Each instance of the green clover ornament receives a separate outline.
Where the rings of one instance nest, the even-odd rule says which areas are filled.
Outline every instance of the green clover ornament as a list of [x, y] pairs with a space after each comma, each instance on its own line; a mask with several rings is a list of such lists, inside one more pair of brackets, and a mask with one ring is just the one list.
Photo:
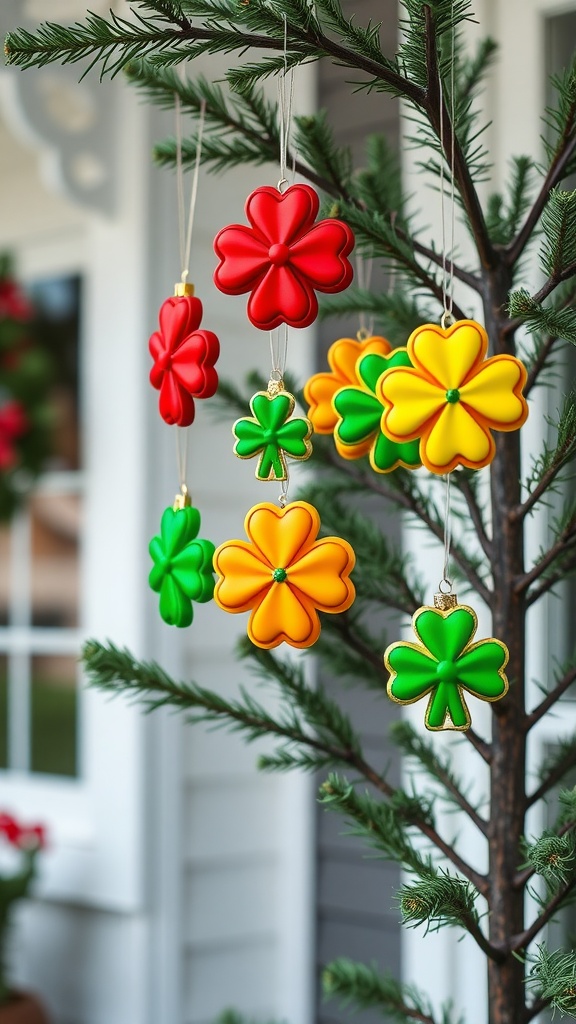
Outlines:
[[493, 702], [504, 696], [508, 690], [508, 681], [504, 671], [510, 655], [505, 644], [493, 637], [472, 643], [478, 625], [476, 613], [469, 606], [457, 605], [446, 611], [428, 607], [420, 607], [413, 616], [412, 625], [420, 644], [401, 641], [388, 646], [383, 659], [390, 674], [387, 690], [390, 699], [401, 704], [410, 704], [430, 694], [424, 723], [429, 730], [437, 731], [447, 729], [465, 731], [471, 726], [471, 719], [463, 694], [464, 690], [482, 700]]
[[160, 594], [159, 608], [161, 617], [167, 624], [182, 627], [190, 626], [193, 619], [192, 601], [204, 603], [212, 599], [215, 583], [212, 563], [215, 547], [210, 541], [196, 538], [200, 527], [200, 512], [191, 505], [177, 509], [166, 507], [161, 520], [161, 532], [150, 541], [149, 551], [154, 563], [149, 576], [149, 584], [152, 590]]
[[369, 352], [358, 360], [355, 371], [360, 386], [348, 386], [337, 391], [332, 400], [333, 407], [338, 417], [334, 435], [337, 450], [342, 457], [350, 459], [359, 458], [368, 452], [371, 466], [378, 473], [388, 473], [401, 466], [405, 468], [416, 468], [420, 466], [419, 439], [402, 443], [393, 442], [382, 432], [381, 423], [385, 408], [376, 395], [377, 382], [386, 370], [399, 366], [412, 366], [406, 351], [402, 348], [394, 350], [387, 356]]
[[295, 404], [295, 397], [282, 389], [275, 393], [259, 392], [252, 397], [250, 404], [253, 417], [245, 417], [237, 420], [233, 426], [233, 432], [237, 439], [233, 452], [240, 458], [248, 459], [260, 454], [260, 458], [255, 473], [258, 480], [287, 480], [286, 455], [295, 460], [304, 460], [309, 458], [312, 451], [310, 440], [313, 428], [309, 420], [305, 417], [291, 418]]

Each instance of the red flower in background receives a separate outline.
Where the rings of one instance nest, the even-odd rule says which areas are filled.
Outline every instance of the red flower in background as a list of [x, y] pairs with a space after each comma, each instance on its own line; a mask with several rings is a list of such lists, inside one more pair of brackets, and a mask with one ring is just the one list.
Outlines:
[[23, 408], [18, 401], [8, 401], [0, 410], [0, 470], [10, 469], [17, 462], [17, 452], [13, 443], [28, 429], [28, 422]]
[[14, 817], [7, 813], [3, 812], [0, 815], [0, 834], [4, 835], [9, 843], [19, 848], [28, 848], [35, 846], [39, 848], [44, 848], [46, 844], [46, 834], [45, 827], [41, 825], [27, 826], [21, 825]]
[[199, 299], [187, 295], [170, 297], [162, 304], [159, 315], [159, 330], [152, 335], [149, 342], [149, 349], [155, 363], [149, 375], [152, 385], [160, 391], [159, 406], [161, 416], [168, 423], [187, 427], [193, 422], [195, 413], [194, 400], [211, 397], [217, 389], [218, 377], [214, 365], [219, 356], [220, 348], [217, 336], [212, 331], [198, 330], [202, 316], [202, 305]]
[[267, 185], [256, 189], [248, 198], [245, 209], [251, 227], [236, 224], [225, 227], [216, 236], [214, 248], [221, 261], [214, 274], [215, 285], [224, 293], [234, 295], [251, 292], [246, 313], [254, 326], [269, 331], [283, 323], [296, 328], [306, 327], [314, 321], [319, 310], [315, 291], [334, 293], [345, 289], [353, 278], [353, 269], [347, 258], [354, 246], [354, 236], [350, 228], [342, 221], [330, 218], [314, 223], [319, 207], [319, 198], [314, 189], [304, 184], [295, 184], [282, 193]]
[[16, 283], [10, 278], [0, 278], [0, 319], [10, 319], [20, 321], [26, 321], [32, 318], [33, 312], [32, 306], [28, 299]]

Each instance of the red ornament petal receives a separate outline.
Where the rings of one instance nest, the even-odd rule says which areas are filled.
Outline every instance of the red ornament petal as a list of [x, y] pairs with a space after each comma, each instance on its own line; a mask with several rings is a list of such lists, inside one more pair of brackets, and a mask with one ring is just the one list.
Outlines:
[[188, 337], [177, 349], [172, 358], [172, 370], [180, 383], [194, 398], [207, 398], [213, 396], [218, 386], [218, 376], [214, 366], [218, 358], [220, 351], [219, 339], [212, 331], [197, 331]]
[[268, 244], [265, 240], [261, 240], [250, 228], [242, 225], [232, 225], [221, 229], [214, 241], [214, 249], [221, 261], [214, 274], [214, 281], [218, 289], [226, 294], [240, 294], [253, 288], [259, 281], [269, 265]]
[[245, 209], [247, 217], [252, 225], [269, 244], [280, 243], [290, 246], [313, 225], [319, 208], [319, 198], [314, 189], [305, 184], [297, 184], [287, 188], [283, 194], [271, 186], [263, 186], [255, 190], [248, 198]]
[[172, 373], [164, 373], [160, 391], [159, 406], [161, 416], [169, 425], [188, 426], [193, 422], [195, 414], [194, 398], [178, 383], [176, 376]]
[[253, 291], [248, 302], [247, 315], [254, 326], [262, 330], [271, 330], [283, 323], [298, 328], [306, 327], [314, 321], [318, 312], [318, 306], [314, 291], [287, 265], [285, 266], [272, 266], [261, 282]]
[[347, 257], [354, 247], [354, 236], [350, 228], [342, 221], [334, 219], [326, 219], [315, 226], [290, 248], [290, 265], [307, 278], [311, 286], [322, 292], [336, 292], [345, 289], [351, 283], [353, 276], [353, 269]]
[[159, 314], [159, 321], [160, 331], [167, 347], [173, 348], [188, 335], [199, 328], [202, 317], [202, 302], [194, 296], [185, 295], [183, 296], [171, 296], [162, 304]]

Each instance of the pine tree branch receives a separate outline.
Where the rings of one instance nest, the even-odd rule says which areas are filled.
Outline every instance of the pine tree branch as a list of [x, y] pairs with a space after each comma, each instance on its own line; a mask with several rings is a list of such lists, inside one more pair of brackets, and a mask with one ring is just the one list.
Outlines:
[[488, 823], [470, 802], [463, 791], [459, 781], [452, 771], [448, 760], [442, 758], [431, 745], [427, 743], [415, 732], [410, 723], [404, 720], [392, 725], [390, 733], [392, 739], [400, 748], [405, 757], [411, 758], [421, 765], [434, 778], [443, 786], [452, 802], [461, 808], [483, 835], [487, 837]]
[[472, 745], [489, 766], [493, 760], [492, 749], [492, 744], [485, 741], [478, 736], [472, 728], [465, 731], [465, 737]]
[[527, 1024], [537, 1016], [550, 1005], [552, 997], [546, 998], [538, 998], [529, 1006], [525, 1007], [524, 1020]]
[[511, 951], [516, 952], [526, 949], [538, 934], [554, 916], [570, 895], [576, 886], [576, 875], [559, 890], [542, 912], [534, 921], [531, 926], [522, 933], [512, 936], [510, 940], [510, 947]]
[[[505, 249], [505, 256], [507, 265], [512, 267], [516, 264], [533, 235], [536, 226], [542, 215], [552, 189], [561, 181], [570, 162], [576, 153], [576, 136], [567, 133], [558, 152], [550, 167], [539, 192], [525, 221], [513, 242]], [[576, 114], [576, 104], [574, 109]]]
[[426, 931], [436, 931], [445, 926], [459, 926], [469, 933], [488, 958], [500, 964], [506, 959], [506, 953], [500, 948], [490, 943], [480, 928], [475, 903], [479, 893], [469, 883], [440, 870], [431, 878], [424, 877], [415, 882], [403, 885], [398, 894], [404, 924], [410, 927], [425, 926]]
[[547, 794], [576, 764], [576, 736], [560, 745], [559, 753], [552, 758], [546, 760], [545, 769], [551, 760], [551, 765], [539, 787], [526, 797], [526, 809], [530, 808]]
[[[419, 1024], [437, 1024], [430, 1007], [417, 990], [377, 971], [376, 967], [354, 962], [341, 956], [327, 965], [322, 974], [323, 988], [327, 997], [340, 997], [344, 1006], [354, 1006], [359, 1010], [376, 1008], [385, 1014], [386, 1019], [398, 1022], [415, 1021]], [[447, 1024], [450, 1019], [448, 1014], [444, 1011], [442, 1024]]]
[[560, 339], [554, 335], [548, 335], [544, 342], [539, 347], [536, 357], [529, 370], [526, 384], [523, 393], [526, 399], [537, 382], [541, 372], [548, 366], [548, 359], [552, 352], [554, 347]]
[[560, 698], [576, 680], [576, 666], [567, 671], [555, 686], [532, 712], [525, 717], [524, 723], [524, 727], [527, 732], [555, 705]]
[[[514, 888], [519, 889], [524, 888], [529, 880], [537, 873], [536, 867], [531, 864], [517, 873], [513, 881]], [[576, 821], [570, 820], [560, 827], [555, 834], [559, 839], [576, 828]]]
[[518, 593], [525, 591], [526, 587], [522, 581], [527, 577], [532, 577], [528, 582], [528, 586], [542, 575], [555, 562], [560, 562], [559, 567], [554, 571], [548, 573], [542, 581], [539, 586], [527, 593], [526, 600], [526, 608], [530, 607], [538, 601], [558, 583], [572, 573], [576, 567], [576, 525], [570, 531], [559, 538], [533, 570], [524, 577], [518, 587]]

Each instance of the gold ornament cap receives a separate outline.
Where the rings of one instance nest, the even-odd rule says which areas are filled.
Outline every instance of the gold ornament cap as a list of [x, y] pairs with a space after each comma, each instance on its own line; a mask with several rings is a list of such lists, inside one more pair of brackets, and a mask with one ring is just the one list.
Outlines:
[[192, 283], [180, 281], [180, 282], [175, 283], [174, 290], [174, 296], [194, 296], [194, 286]]
[[439, 591], [434, 594], [434, 607], [439, 610], [443, 611], [447, 611], [457, 607], [458, 603], [457, 595], [452, 593], [446, 593]]
[[191, 497], [188, 491], [186, 484], [183, 484], [181, 488], [181, 493], [175, 495], [173, 506], [173, 510], [177, 511], [191, 506], [192, 502]]

